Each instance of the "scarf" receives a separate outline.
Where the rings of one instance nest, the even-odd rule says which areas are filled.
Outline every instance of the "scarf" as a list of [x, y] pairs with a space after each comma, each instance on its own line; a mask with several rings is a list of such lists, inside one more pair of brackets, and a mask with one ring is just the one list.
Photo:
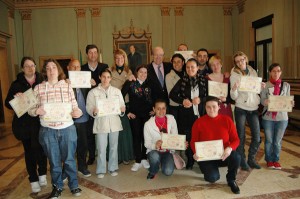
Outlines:
[[198, 85], [199, 87], [199, 97], [205, 97], [206, 95], [206, 81], [203, 75], [202, 76], [198, 70], [196, 77], [190, 77], [185, 73], [182, 79], [181, 88], [180, 87], [181, 93], [181, 97], [185, 99], [186, 98], [188, 97], [185, 92], [188, 88], [188, 86], [191, 86], [193, 88]]
[[[281, 79], [275, 80], [270, 77], [270, 81], [274, 86], [274, 90], [273, 95], [280, 95], [280, 91]], [[277, 114], [277, 112], [272, 112], [272, 119], [275, 119]]]
[[124, 66], [116, 66], [116, 69], [119, 75], [123, 72]]

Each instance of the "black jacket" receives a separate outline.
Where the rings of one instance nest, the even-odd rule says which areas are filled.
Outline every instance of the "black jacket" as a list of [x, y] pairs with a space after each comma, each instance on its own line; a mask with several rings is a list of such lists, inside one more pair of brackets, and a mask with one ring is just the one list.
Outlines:
[[[28, 115], [28, 112], [23, 115], [19, 119], [15, 113], [13, 118], [12, 125], [12, 129], [15, 136], [18, 140], [30, 139], [30, 138], [34, 139], [31, 141], [34, 141], [33, 146], [37, 146], [35, 145], [38, 144], [38, 134], [40, 126], [40, 121], [38, 116], [36, 117], [32, 117]], [[36, 72], [35, 75], [36, 75], [36, 79], [35, 83], [31, 86], [30, 85], [25, 78], [24, 73], [22, 72], [17, 75], [17, 78], [11, 85], [6, 98], [5, 101], [5, 105], [8, 109], [12, 109], [12, 108], [9, 103], [10, 100], [14, 99], [14, 95], [19, 92], [25, 93], [24, 92], [31, 88], [33, 89], [35, 86], [43, 81], [43, 78], [41, 74]]]

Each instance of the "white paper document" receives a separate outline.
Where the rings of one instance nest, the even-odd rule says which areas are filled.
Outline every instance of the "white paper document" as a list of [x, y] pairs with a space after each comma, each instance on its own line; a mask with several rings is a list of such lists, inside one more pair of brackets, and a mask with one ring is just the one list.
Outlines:
[[292, 101], [294, 101], [294, 96], [275, 96], [269, 95], [269, 98], [268, 111], [273, 112], [292, 112]]
[[104, 99], [97, 99], [96, 101], [96, 105], [99, 111], [97, 115], [97, 117], [99, 117], [111, 115], [117, 115], [121, 114], [120, 106], [120, 102], [118, 98], [108, 98]]
[[72, 121], [72, 115], [71, 117], [72, 108], [72, 104], [70, 103], [63, 103], [59, 102], [61, 103], [45, 103], [43, 107], [46, 113], [43, 117], [42, 117], [45, 122], [65, 122]]
[[222, 97], [227, 97], [228, 93], [228, 84], [226, 83], [222, 83], [214, 81], [208, 81], [208, 88], [209, 96]]
[[89, 71], [68, 71], [69, 77], [70, 82], [71, 80], [71, 84], [72, 88], [91, 88], [91, 82], [90, 84], [91, 78], [91, 72]]
[[239, 87], [239, 91], [243, 91], [250, 92], [258, 93], [258, 95], [261, 91], [261, 86], [262, 78], [260, 77], [241, 76], [240, 84]]
[[186, 148], [185, 141], [186, 143], [186, 136], [184, 135], [177, 135], [172, 134], [162, 133], [162, 143], [161, 148], [164, 149], [182, 150], [185, 150]]
[[195, 142], [196, 155], [198, 156], [198, 160], [196, 161], [202, 161], [217, 160], [221, 159], [222, 154], [224, 153], [223, 140], [215, 140], [211, 141]]

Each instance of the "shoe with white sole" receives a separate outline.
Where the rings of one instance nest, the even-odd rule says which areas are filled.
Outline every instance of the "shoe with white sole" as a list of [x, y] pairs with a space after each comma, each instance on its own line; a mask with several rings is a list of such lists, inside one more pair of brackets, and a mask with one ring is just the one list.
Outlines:
[[146, 160], [142, 160], [141, 163], [145, 169], [149, 169], [150, 167], [150, 165], [148, 161]]
[[113, 176], [114, 177], [118, 175], [118, 172], [114, 171], [112, 171], [110, 172], [111, 176]]
[[47, 182], [46, 175], [41, 175], [43, 176], [39, 176], [39, 185], [42, 186], [46, 186], [47, 184]]
[[131, 169], [131, 171], [138, 171], [142, 166], [142, 164], [140, 163], [134, 163]]
[[106, 175], [101, 173], [97, 175], [97, 178], [101, 178], [100, 179], [104, 178], [104, 176]]
[[32, 192], [35, 193], [42, 191], [41, 190], [41, 188], [39, 182], [31, 182], [33, 183], [29, 183], [31, 184]]

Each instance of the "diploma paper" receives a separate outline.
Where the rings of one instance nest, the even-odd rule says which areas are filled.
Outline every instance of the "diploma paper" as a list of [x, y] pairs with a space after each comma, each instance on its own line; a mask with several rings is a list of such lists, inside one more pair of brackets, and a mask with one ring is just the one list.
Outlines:
[[71, 84], [72, 88], [91, 88], [91, 82], [90, 84], [91, 78], [91, 72], [89, 71], [68, 71], [70, 82], [71, 80]]
[[23, 115], [32, 107], [37, 104], [37, 101], [35, 97], [32, 89], [31, 88], [29, 89], [23, 93], [23, 96], [16, 97], [10, 101], [9, 102], [11, 106], [15, 112], [18, 118], [19, 118]]
[[72, 104], [70, 103], [47, 103], [43, 106], [46, 113], [43, 117], [43, 120], [46, 122], [65, 122], [72, 121], [72, 115], [71, 117], [72, 108]]
[[244, 91], [258, 93], [258, 95], [261, 91], [261, 86], [262, 78], [260, 77], [253, 77], [245, 76], [241, 76], [240, 86], [239, 87], [239, 91]]
[[185, 58], [185, 62], [187, 62], [190, 58], [194, 58], [193, 55], [194, 52], [192, 51], [175, 51], [174, 54], [177, 54], [175, 53], [180, 54]]
[[209, 96], [222, 97], [227, 97], [228, 93], [228, 84], [226, 83], [222, 83], [214, 81], [208, 81], [208, 88]]
[[112, 98], [108, 99], [97, 99], [96, 104], [97, 107], [99, 111], [97, 115], [97, 117], [99, 117], [111, 115], [117, 115], [121, 114], [120, 105], [119, 99], [117, 98]]
[[196, 161], [201, 161], [216, 160], [221, 159], [221, 157], [224, 152], [223, 144], [223, 140], [214, 140], [212, 141], [195, 142], [196, 153], [197, 157], [198, 155], [198, 160]]
[[163, 149], [168, 149], [181, 150], [185, 150], [186, 148], [185, 142], [186, 140], [186, 136], [184, 135], [176, 135], [172, 134], [162, 133], [162, 142], [163, 140], [161, 147]]
[[270, 95], [269, 98], [270, 101], [268, 105], [268, 111], [273, 112], [292, 112], [292, 101], [294, 101], [294, 96], [274, 96]]

